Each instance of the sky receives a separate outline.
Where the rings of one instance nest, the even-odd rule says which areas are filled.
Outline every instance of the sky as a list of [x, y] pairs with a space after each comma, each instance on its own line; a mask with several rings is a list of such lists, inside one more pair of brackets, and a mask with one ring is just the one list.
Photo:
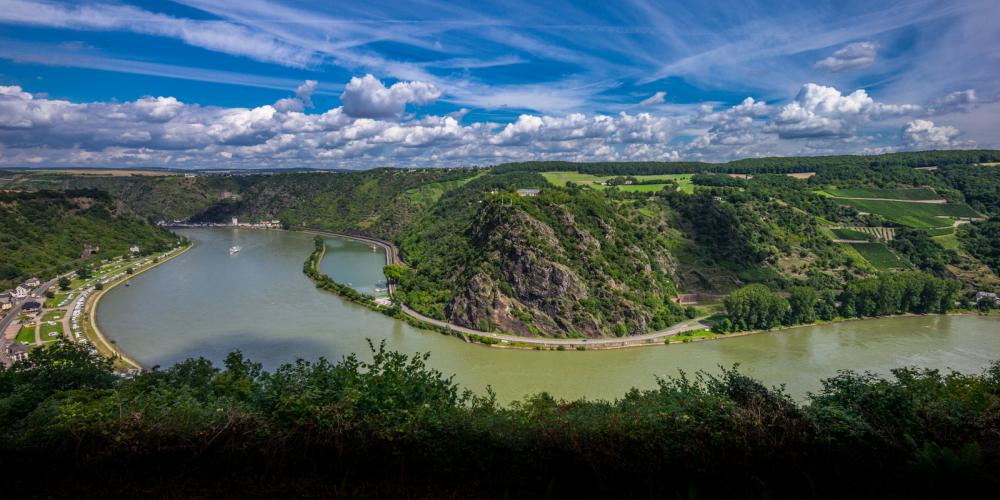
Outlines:
[[1000, 1], [982, 1], [643, 1], [434, 1], [327, 2], [242, 0], [98, 1], [0, 0], [0, 166], [155, 167], [182, 168], [339, 168], [472, 166], [531, 160], [610, 161], [718, 161], [761, 156], [864, 154], [933, 149], [1000, 148]]

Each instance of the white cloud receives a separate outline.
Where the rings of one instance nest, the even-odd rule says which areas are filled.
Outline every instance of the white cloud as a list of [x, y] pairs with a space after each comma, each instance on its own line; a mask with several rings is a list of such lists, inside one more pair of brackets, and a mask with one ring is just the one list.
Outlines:
[[906, 104], [902, 105], [885, 104], [874, 101], [862, 88], [845, 96], [835, 88], [807, 82], [803, 87], [793, 101], [783, 107], [776, 115], [772, 115], [768, 130], [776, 133], [784, 139], [848, 136], [854, 133], [861, 124], [870, 121], [921, 113], [923, 109], [919, 106]]
[[975, 146], [973, 141], [959, 141], [960, 131], [954, 127], [945, 125], [935, 125], [933, 121], [917, 119], [907, 123], [902, 130], [902, 137], [905, 144], [909, 147], [915, 149], [952, 149]]
[[[263, 167], [300, 166], [363, 168], [379, 165], [418, 166], [466, 165], [544, 159], [575, 161], [700, 159], [709, 161], [767, 155], [824, 154], [909, 148], [967, 147], [954, 127], [936, 125], [920, 118], [927, 113], [920, 106], [881, 104], [860, 90], [845, 95], [831, 87], [807, 84], [792, 101], [778, 107], [750, 97], [728, 108], [717, 104], [665, 109], [669, 117], [648, 112], [608, 114], [569, 113], [565, 115], [523, 114], [510, 123], [461, 123], [463, 112], [414, 118], [405, 114], [405, 104], [430, 102], [438, 92], [418, 82], [401, 82], [387, 88], [371, 75], [351, 81], [343, 106], [320, 113], [302, 113], [313, 82], [298, 87], [297, 96], [252, 108], [207, 106], [182, 102], [173, 97], [149, 96], [132, 101], [78, 103], [32, 94], [17, 86], [0, 87], [0, 165], [27, 165], [41, 157], [49, 164]], [[901, 126], [910, 119], [895, 144], [886, 144], [886, 137], [865, 130], [866, 123], [892, 119]], [[938, 107], [970, 101], [968, 95], [944, 97]]]
[[314, 107], [311, 97], [318, 85], [318, 80], [306, 80], [303, 84], [296, 88], [295, 93], [297, 97], [301, 100], [306, 107], [310, 108]]
[[979, 103], [975, 90], [971, 89], [965, 89], [967, 90], [957, 91], [936, 99], [930, 101], [928, 104], [929, 111], [933, 114], [945, 114], [953, 112], [967, 112], [976, 107]]
[[665, 103], [666, 92], [662, 91], [658, 91], [651, 96], [643, 100], [638, 104], [641, 106], [652, 106]]
[[186, 19], [152, 12], [126, 5], [97, 4], [72, 6], [28, 0], [5, 0], [0, 13], [0, 22], [6, 23], [92, 31], [128, 31], [133, 33], [174, 38], [181, 40], [190, 45], [229, 54], [292, 67], [304, 67], [316, 64], [321, 60], [313, 51], [292, 45], [276, 38], [241, 25], [224, 21]]
[[876, 45], [871, 42], [856, 42], [848, 45], [836, 51], [830, 56], [818, 61], [815, 65], [816, 68], [826, 69], [835, 72], [839, 72], [871, 66], [875, 62], [876, 56]]
[[434, 85], [424, 82], [415, 81], [409, 82], [398, 82], [387, 88], [371, 74], [366, 74], [363, 78], [352, 77], [341, 96], [345, 112], [351, 117], [380, 118], [397, 118], [401, 116], [407, 103], [426, 104], [434, 102], [441, 96], [441, 92]]

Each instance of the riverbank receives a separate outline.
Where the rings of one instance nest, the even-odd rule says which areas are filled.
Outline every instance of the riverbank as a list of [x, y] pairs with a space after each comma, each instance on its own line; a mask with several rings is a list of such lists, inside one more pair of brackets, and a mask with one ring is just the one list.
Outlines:
[[87, 298], [84, 307], [85, 325], [87, 325], [85, 332], [86, 337], [102, 354], [119, 362], [120, 368], [142, 370], [141, 364], [132, 358], [114, 342], [109, 340], [100, 328], [96, 320], [96, 311], [100, 301], [104, 294], [116, 286], [181, 255], [194, 246], [190, 242], [162, 256], [155, 262], [136, 270], [133, 274], [125, 276], [109, 283], [101, 290], [97, 290]]
[[[726, 333], [710, 332], [711, 324], [706, 321], [709, 316], [696, 317], [656, 332], [621, 338], [570, 339], [539, 337], [529, 337], [482, 331], [425, 316], [398, 302], [398, 311], [370, 300], [351, 300], [382, 313], [407, 322], [412, 326], [461, 338], [465, 341], [498, 348], [544, 350], [601, 350], [676, 344], [740, 337], [765, 333], [775, 333], [791, 329], [853, 321], [926, 316], [963, 315], [982, 315], [977, 311], [965, 311], [940, 314], [904, 314], [891, 316], [838, 318], [833, 320], [785, 326], [771, 329]], [[404, 265], [394, 244], [376, 238], [352, 234], [310, 229], [304, 232], [326, 237], [344, 238], [380, 246], [386, 253], [386, 264], [397, 264]], [[322, 253], [312, 264], [313, 272], [335, 284], [339, 288], [350, 288], [332, 280], [318, 269], [323, 257]], [[392, 297], [396, 285], [389, 283], [389, 292]]]

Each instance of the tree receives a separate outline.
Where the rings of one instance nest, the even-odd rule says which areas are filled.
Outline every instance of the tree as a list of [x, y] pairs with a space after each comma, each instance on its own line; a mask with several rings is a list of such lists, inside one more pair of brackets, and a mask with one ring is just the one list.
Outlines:
[[104, 288], [104, 284], [99, 282], [94, 285], [95, 290], [103, 290]]
[[725, 301], [726, 310], [735, 330], [760, 329], [769, 329], [782, 324], [791, 309], [788, 300], [772, 293], [766, 286], [759, 284], [744, 286], [731, 294]]
[[816, 291], [809, 287], [794, 287], [790, 289], [789, 303], [791, 308], [788, 320], [788, 324], [794, 324], [813, 323], [816, 319], [816, 306], [818, 298]]
[[64, 276], [59, 279], [58, 284], [60, 290], [66, 291], [70, 289], [72, 281], [67, 277]]
[[86, 266], [82, 267], [76, 271], [76, 275], [81, 279], [88, 279], [92, 276], [90, 268]]

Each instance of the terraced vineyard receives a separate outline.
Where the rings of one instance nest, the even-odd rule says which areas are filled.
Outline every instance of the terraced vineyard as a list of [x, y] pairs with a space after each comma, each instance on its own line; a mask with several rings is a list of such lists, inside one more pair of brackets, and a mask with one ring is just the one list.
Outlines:
[[849, 245], [859, 252], [869, 263], [880, 270], [895, 269], [904, 267], [902, 262], [884, 243], [850, 243]]
[[841, 188], [826, 188], [825, 192], [835, 197], [852, 198], [877, 198], [899, 200], [936, 200], [942, 198], [933, 189], [927, 188], [893, 189], [863, 188], [855, 188], [851, 189]]
[[843, 239], [860, 240], [873, 238], [877, 240], [886, 241], [892, 241], [895, 236], [895, 228], [889, 227], [867, 227], [858, 226], [852, 227], [833, 228], [831, 229], [838, 238]]
[[953, 224], [952, 218], [967, 217], [965, 218], [983, 217], [966, 204], [930, 204], [883, 200], [834, 198], [838, 203], [852, 207], [862, 212], [879, 215], [895, 223], [916, 228], [934, 228], [947, 227]]

